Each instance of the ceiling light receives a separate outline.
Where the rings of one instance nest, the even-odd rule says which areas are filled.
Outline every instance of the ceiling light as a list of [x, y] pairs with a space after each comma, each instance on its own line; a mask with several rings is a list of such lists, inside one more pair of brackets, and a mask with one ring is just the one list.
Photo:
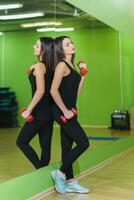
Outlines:
[[4, 5], [0, 4], [0, 10], [4, 10], [9, 9], [19, 8], [23, 7], [23, 4], [19, 3], [16, 3], [12, 4], [2, 4]]
[[54, 31], [59, 32], [70, 31], [74, 31], [74, 28], [72, 27], [68, 28], [56, 28], [56, 30]]
[[62, 22], [57, 22], [52, 21], [48, 22], [39, 22], [29, 23], [21, 24], [21, 25], [23, 28], [32, 27], [44, 26], [48, 26], [52, 25], [57, 26], [62, 25]]
[[9, 15], [5, 15], [1, 16], [0, 14], [0, 20], [5, 20], [16, 19], [29, 18], [37, 17], [42, 16], [45, 14], [41, 12], [36, 12], [38, 13], [31, 13], [23, 14]]
[[37, 29], [37, 32], [48, 32], [55, 31], [55, 28], [41, 28]]
[[52, 32], [50, 31], [59, 32], [70, 31], [74, 31], [74, 28], [70, 27], [71, 28], [39, 28], [38, 27], [37, 32]]

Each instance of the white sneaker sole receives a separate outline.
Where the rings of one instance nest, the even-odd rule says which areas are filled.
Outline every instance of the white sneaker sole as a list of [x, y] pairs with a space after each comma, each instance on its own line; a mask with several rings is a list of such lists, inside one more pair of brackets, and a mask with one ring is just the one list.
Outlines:
[[82, 191], [84, 192], [80, 191], [76, 190], [78, 191], [74, 190], [69, 189], [71, 190], [67, 189], [66, 192], [71, 193], [76, 193], [85, 194], [90, 192], [90, 190], [88, 191], [84, 191], [86, 192]]

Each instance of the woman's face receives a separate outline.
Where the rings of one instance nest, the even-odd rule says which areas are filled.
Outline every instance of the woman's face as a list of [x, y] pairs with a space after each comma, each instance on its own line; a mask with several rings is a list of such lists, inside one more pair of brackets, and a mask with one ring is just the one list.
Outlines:
[[64, 38], [62, 44], [63, 46], [62, 45], [64, 52], [65, 55], [73, 55], [75, 53], [75, 49], [73, 44], [71, 40], [69, 38], [65, 38], [65, 40]]
[[37, 40], [36, 44], [34, 46], [34, 53], [36, 56], [40, 56], [41, 52], [41, 44], [40, 40]]

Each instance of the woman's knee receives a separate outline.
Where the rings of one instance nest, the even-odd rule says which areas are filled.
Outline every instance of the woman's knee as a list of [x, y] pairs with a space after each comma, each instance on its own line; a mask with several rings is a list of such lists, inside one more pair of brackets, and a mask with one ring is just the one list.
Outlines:
[[19, 137], [18, 137], [16, 141], [16, 145], [20, 148], [22, 147], [22, 142]]
[[28, 142], [24, 139], [23, 139], [20, 137], [18, 137], [16, 141], [16, 145], [21, 149], [23, 149], [23, 148], [26, 144], [27, 146], [29, 142]]
[[83, 151], [84, 151], [89, 148], [89, 141], [87, 137], [85, 140], [81, 142], [81, 147]]

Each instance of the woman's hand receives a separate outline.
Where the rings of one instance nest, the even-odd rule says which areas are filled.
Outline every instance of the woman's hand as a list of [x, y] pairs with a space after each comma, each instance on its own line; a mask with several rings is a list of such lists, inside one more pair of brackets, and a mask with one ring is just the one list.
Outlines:
[[66, 119], [72, 119], [70, 118], [74, 117], [74, 115], [72, 111], [71, 110], [67, 110], [64, 112], [63, 113]]
[[80, 62], [79, 65], [80, 70], [82, 68], [88, 69], [87, 68], [87, 66], [85, 62]]
[[25, 111], [21, 113], [22, 117], [25, 119], [26, 118], [31, 114], [32, 110], [25, 110]]

